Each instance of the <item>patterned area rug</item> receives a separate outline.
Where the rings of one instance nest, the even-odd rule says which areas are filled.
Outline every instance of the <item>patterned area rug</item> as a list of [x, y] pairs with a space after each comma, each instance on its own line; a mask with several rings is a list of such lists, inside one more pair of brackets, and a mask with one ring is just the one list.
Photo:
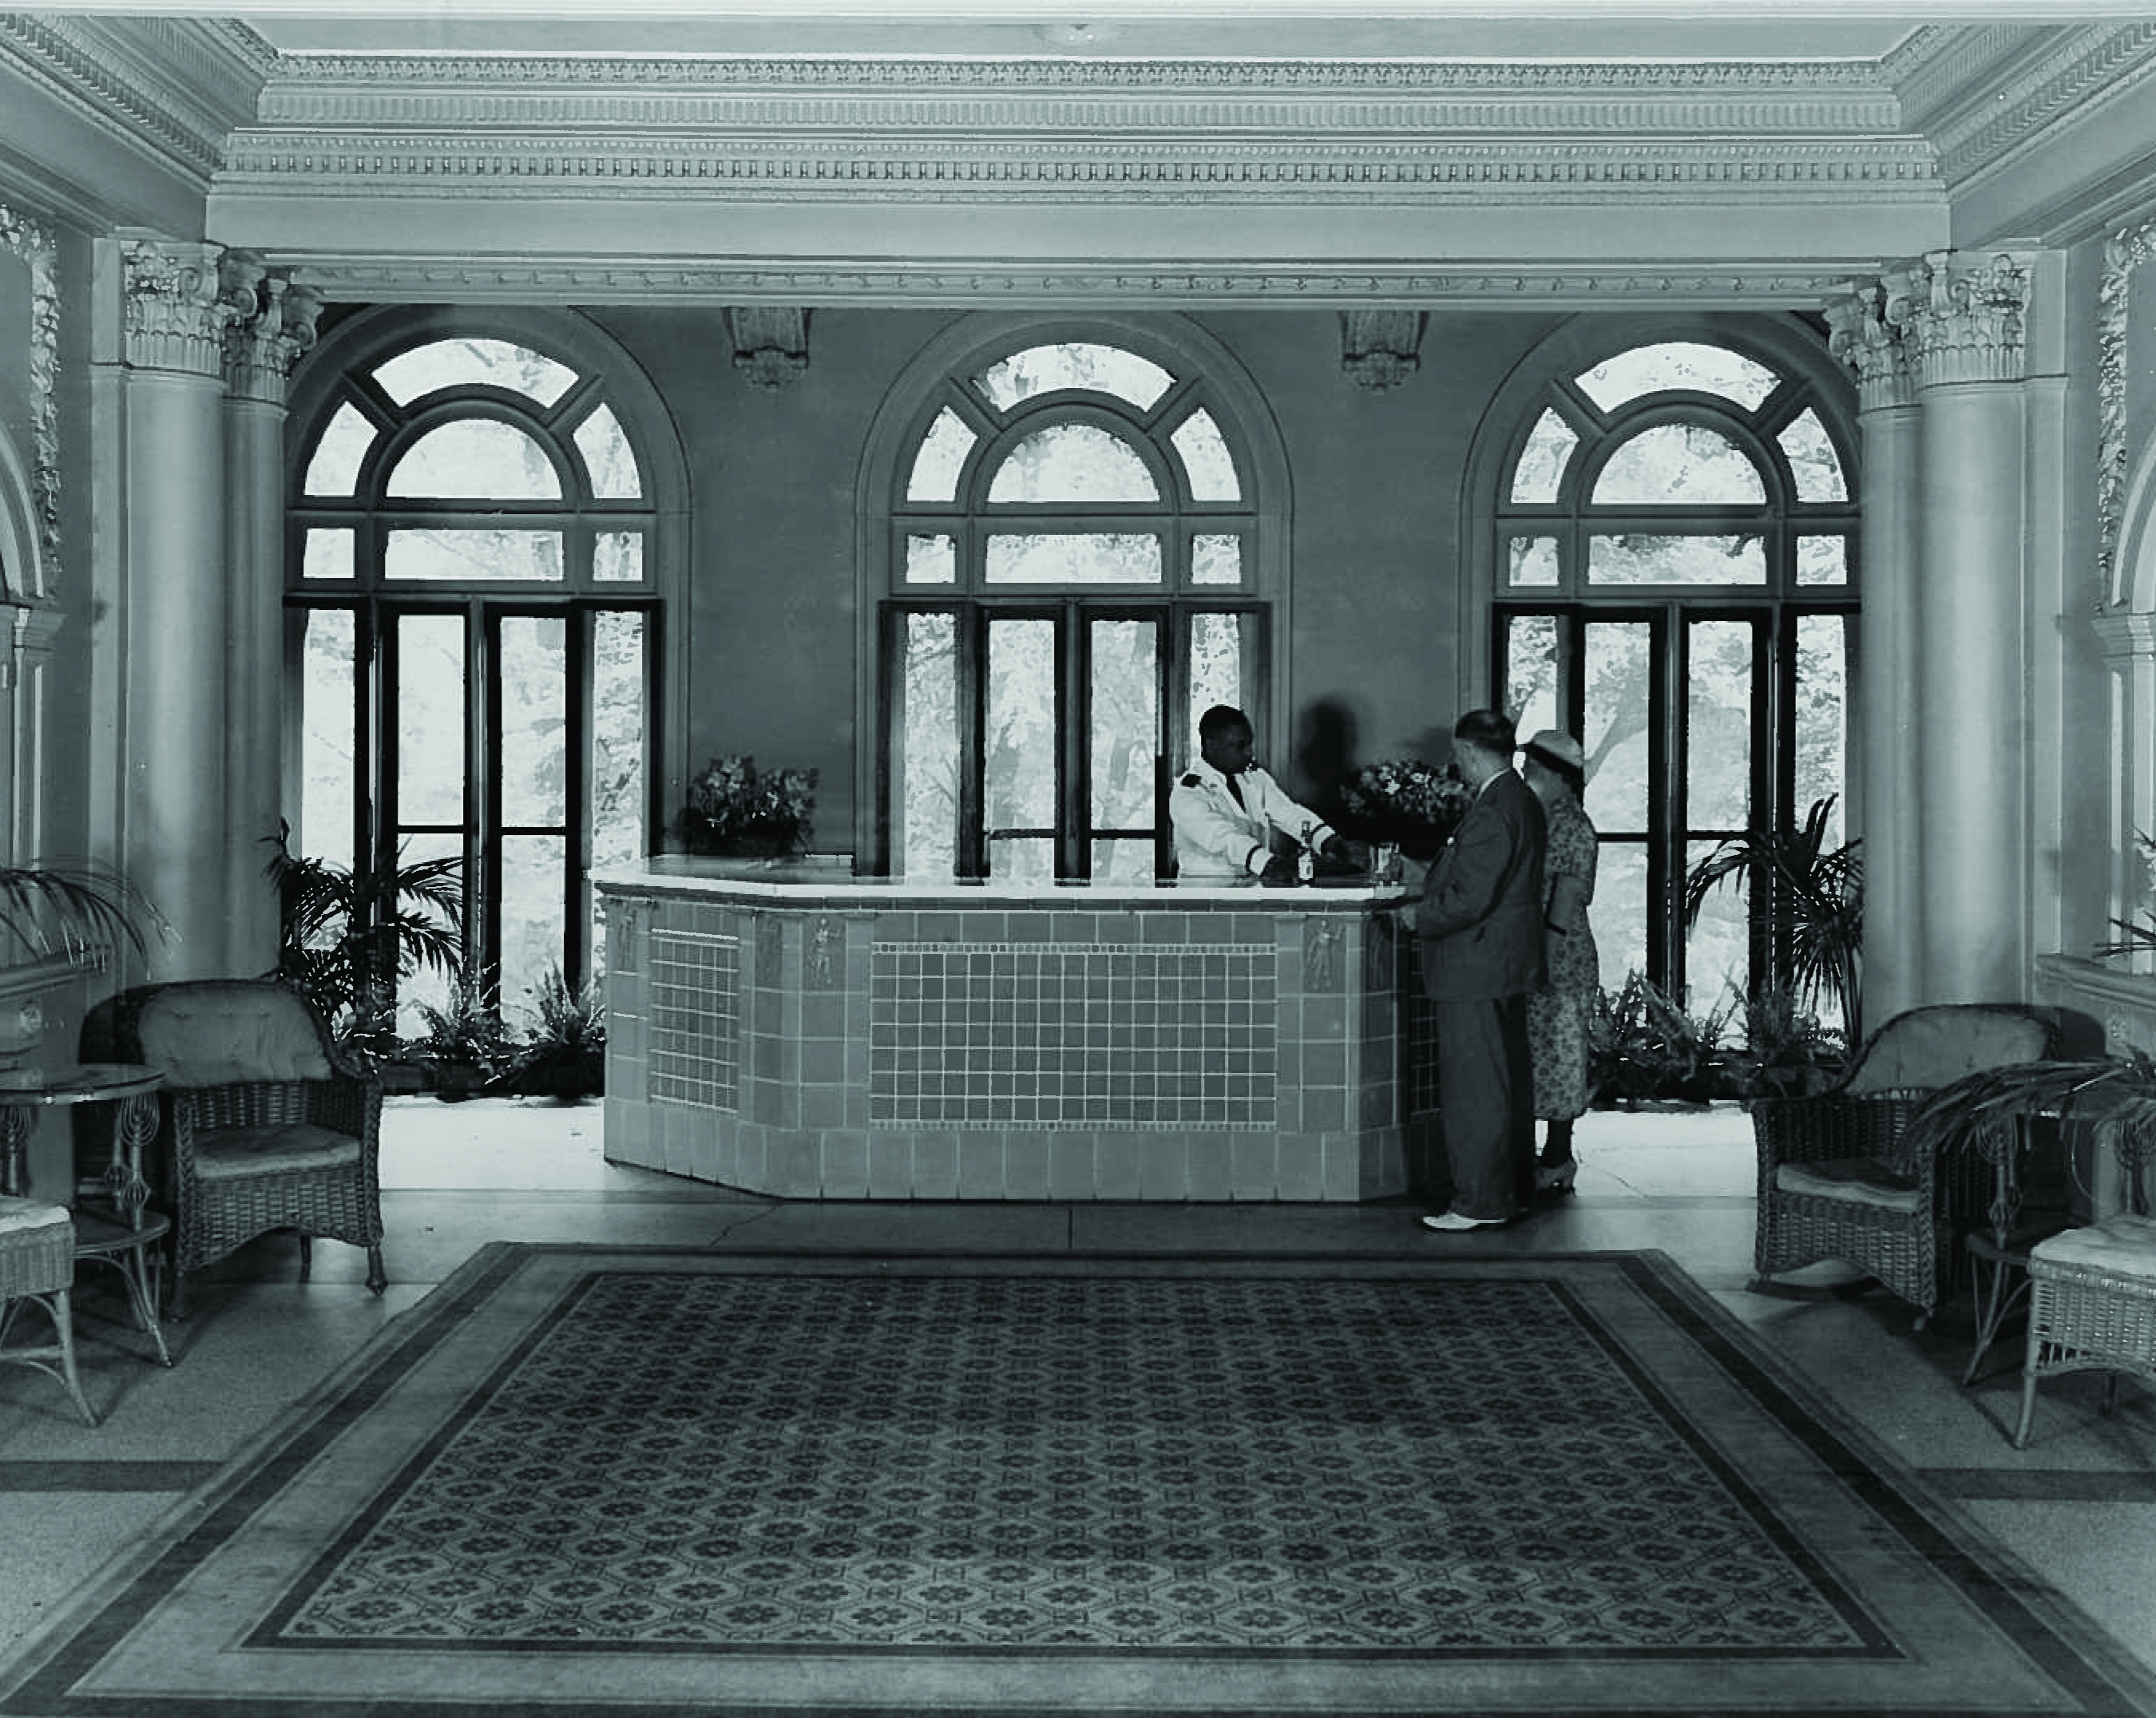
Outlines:
[[488, 1249], [211, 1487], [172, 1536], [108, 1580], [0, 1679], [0, 1714], [470, 1717], [475, 1712], [693, 1714], [938, 1712], [2154, 1715], [2156, 1692], [2062, 1604], [1907, 1475], [1808, 1403], [1740, 1330], [1659, 1255], [1178, 1264], [1120, 1259], [857, 1260], [503, 1246]]

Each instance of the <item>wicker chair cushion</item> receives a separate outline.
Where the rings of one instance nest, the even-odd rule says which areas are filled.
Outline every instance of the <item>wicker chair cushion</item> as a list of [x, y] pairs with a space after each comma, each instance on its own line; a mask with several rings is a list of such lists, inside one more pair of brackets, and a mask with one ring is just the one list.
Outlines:
[[2156, 1218], [2120, 1213], [2088, 1225], [2071, 1228], [2037, 1244], [2030, 1251], [2031, 1274], [2040, 1274], [2040, 1268], [2093, 1271], [2112, 1276], [2138, 1279], [2156, 1283]]
[[1849, 1095], [1938, 1088], [1980, 1069], [2040, 1059], [2047, 1052], [2047, 1029], [2038, 1020], [1979, 1005], [1948, 1005], [1912, 1010], [1882, 1027], [1842, 1089]]
[[1775, 1186], [1781, 1192], [1824, 1197], [1912, 1214], [1917, 1211], [1920, 1192], [1914, 1183], [1876, 1158], [1859, 1157], [1808, 1163], [1782, 1163], [1775, 1170]]
[[352, 1136], [310, 1124], [295, 1123], [271, 1129], [213, 1130], [193, 1136], [196, 1172], [204, 1181], [295, 1172], [319, 1172], [333, 1164], [357, 1164], [362, 1142]]
[[249, 1082], [328, 1078], [331, 1071], [314, 1015], [300, 996], [281, 985], [258, 981], [199, 981], [162, 987], [144, 1003], [136, 1028], [144, 1060], [165, 1069], [169, 1086], [187, 1088]]
[[67, 1227], [73, 1221], [67, 1208], [33, 1198], [0, 1195], [0, 1235], [28, 1237], [38, 1230]]

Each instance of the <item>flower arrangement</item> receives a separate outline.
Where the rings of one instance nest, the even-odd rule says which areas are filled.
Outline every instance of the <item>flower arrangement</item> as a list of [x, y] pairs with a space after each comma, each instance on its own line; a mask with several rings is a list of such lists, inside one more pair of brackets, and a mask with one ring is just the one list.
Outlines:
[[1424, 860], [1434, 854], [1471, 801], [1471, 792], [1454, 765], [1433, 766], [1418, 758], [1383, 760], [1364, 767], [1344, 786], [1343, 803], [1358, 834], [1369, 840], [1394, 842], [1410, 857]]
[[751, 756], [732, 754], [714, 758], [691, 781], [690, 802], [676, 822], [684, 846], [693, 854], [776, 856], [798, 850], [809, 834], [819, 772], [792, 769], [759, 771]]

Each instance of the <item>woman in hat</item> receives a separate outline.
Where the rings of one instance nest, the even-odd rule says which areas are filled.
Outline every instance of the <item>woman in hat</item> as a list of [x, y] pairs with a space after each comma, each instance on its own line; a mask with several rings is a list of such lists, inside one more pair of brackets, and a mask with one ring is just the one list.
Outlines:
[[1573, 1122], [1589, 1107], [1589, 1019], [1599, 986], [1599, 957], [1587, 915], [1594, 886], [1598, 848], [1596, 832], [1583, 808], [1585, 755], [1580, 743], [1568, 733], [1551, 729], [1535, 734], [1524, 748], [1523, 779], [1543, 805], [1548, 823], [1544, 911], [1547, 985], [1528, 998], [1528, 1021], [1535, 1099], [1533, 1113], [1548, 1126], [1537, 1169], [1537, 1192], [1558, 1195], [1571, 1192], [1577, 1168], [1573, 1152]]

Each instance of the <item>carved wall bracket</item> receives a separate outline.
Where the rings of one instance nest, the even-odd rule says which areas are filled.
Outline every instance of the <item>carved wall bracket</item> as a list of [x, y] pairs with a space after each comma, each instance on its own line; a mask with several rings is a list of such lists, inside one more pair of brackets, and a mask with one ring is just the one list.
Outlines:
[[728, 308], [724, 314], [733, 347], [732, 364], [754, 387], [776, 392], [788, 386], [808, 367], [808, 325], [809, 312], [803, 309], [771, 305]]
[[1342, 311], [1342, 367], [1360, 388], [1381, 393], [1401, 384], [1419, 369], [1419, 347], [1425, 324], [1424, 314], [1415, 310], [1356, 310]]

